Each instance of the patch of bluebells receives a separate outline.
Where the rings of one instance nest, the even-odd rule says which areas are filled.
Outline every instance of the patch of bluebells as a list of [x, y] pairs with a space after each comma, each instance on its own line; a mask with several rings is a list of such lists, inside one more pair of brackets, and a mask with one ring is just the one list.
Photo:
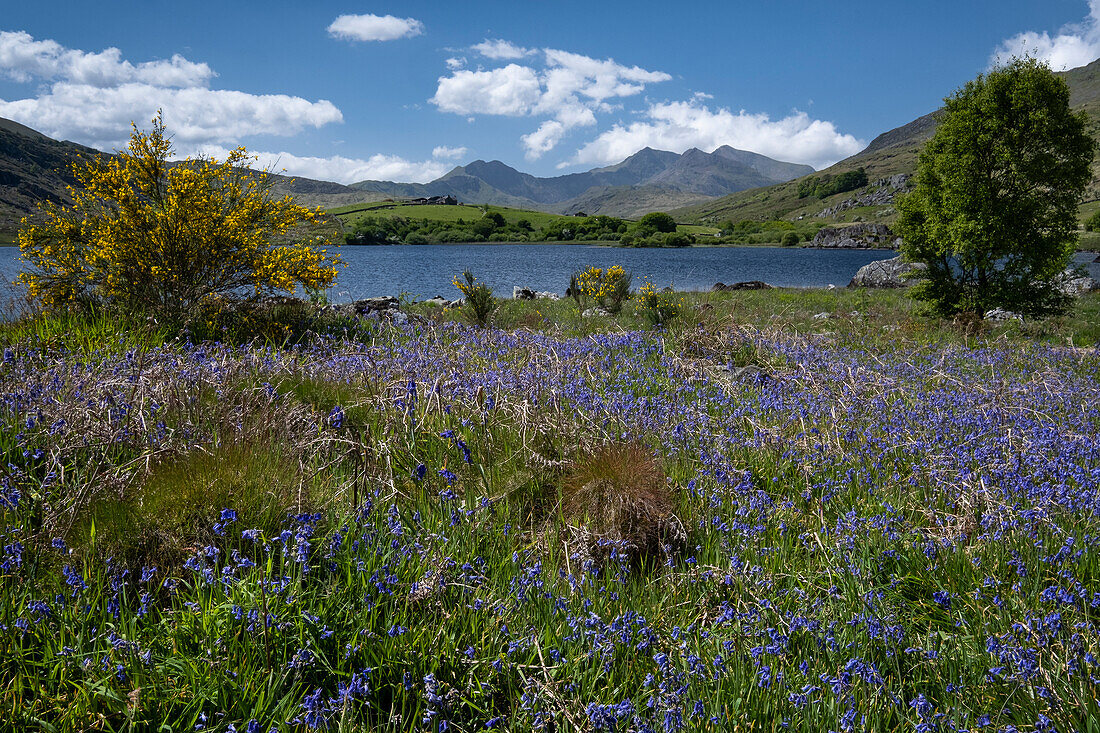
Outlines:
[[[384, 384], [391, 416], [412, 432], [437, 400], [450, 428], [426, 436], [450, 458], [416, 452], [393, 474], [423, 485], [435, 499], [415, 513], [398, 491], [377, 491], [353, 516], [330, 527], [322, 514], [294, 514], [268, 540], [227, 508], [216, 515], [213, 543], [196, 549], [180, 579], [158, 573], [87, 575], [74, 559], [63, 562], [54, 586], [35, 588], [10, 612], [10, 643], [49, 645], [51, 631], [77, 627], [91, 591], [107, 590], [94, 634], [65, 635], [57, 654], [75, 673], [86, 663], [117, 682], [155, 688], [157, 665], [174, 652], [107, 632], [106, 620], [130, 622], [149, 637], [195, 613], [225, 626], [193, 640], [211, 674], [231, 676], [233, 634], [296, 689], [291, 720], [270, 722], [323, 730], [349, 710], [363, 712], [378, 690], [406, 702], [423, 726], [441, 730], [467, 716], [490, 728], [567, 726], [567, 712], [593, 729], [674, 731], [693, 726], [730, 726], [755, 708], [841, 732], [904, 719], [917, 731], [972, 727], [1074, 729], [1078, 721], [1061, 701], [1076, 695], [1093, 712], [1100, 667], [1094, 619], [1100, 604], [1094, 581], [1100, 541], [1100, 363], [1098, 357], [1036, 347], [905, 347], [886, 354], [840, 348], [823, 341], [757, 337], [757, 346], [788, 366], [776, 376], [731, 383], [716, 370], [694, 369], [662, 338], [640, 333], [603, 334], [581, 339], [444, 326], [432, 331], [381, 329], [368, 344], [323, 339], [290, 353], [207, 344], [154, 350], [144, 357], [46, 363], [6, 352], [0, 403], [19, 432], [25, 471], [44, 454], [76, 455], [88, 436], [146, 448], [211, 438], [171, 413], [173, 391], [229, 388], [244, 365], [270, 384], [294, 368], [315, 379]], [[605, 561], [563, 551], [570, 561], [554, 564], [490, 501], [468, 501], [465, 493], [495, 420], [521, 407], [557, 429], [581, 426], [623, 439], [648, 439], [681, 474], [689, 549], [639, 578], [626, 547], [604, 541]], [[26, 499], [34, 479], [11, 470], [0, 481], [0, 580], [29, 587]], [[519, 698], [493, 711], [466, 684], [476, 676]], [[175, 376], [140, 403], [130, 379], [139, 369]], [[666, 607], [646, 606], [631, 584], [671, 597]], [[313, 427], [333, 432], [345, 425], [338, 406]], [[531, 670], [554, 668], [555, 688], [541, 688]], [[745, 708], [730, 708], [729, 689], [744, 697]], [[455, 643], [437, 640], [458, 627]], [[516, 360], [515, 353], [555, 355]]]

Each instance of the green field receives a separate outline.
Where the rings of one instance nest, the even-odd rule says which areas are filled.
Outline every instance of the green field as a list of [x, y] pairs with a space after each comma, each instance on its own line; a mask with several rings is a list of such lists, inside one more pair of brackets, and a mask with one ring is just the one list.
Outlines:
[[[487, 212], [499, 212], [508, 224], [514, 224], [526, 219], [535, 229], [539, 229], [555, 221], [570, 217], [558, 214], [496, 206], [462, 205], [422, 205], [387, 202], [372, 202], [374, 203], [357, 204], [329, 209], [328, 213], [334, 215], [346, 229], [368, 217], [423, 219], [434, 221], [453, 222], [463, 221], [470, 222], [482, 218]], [[716, 227], [697, 225], [680, 225], [678, 230], [686, 234], [703, 235], [712, 235], [718, 232]]]
[[364, 203], [330, 209], [329, 213], [335, 215], [346, 227], [366, 217], [384, 217], [391, 218], [402, 217], [412, 219], [426, 219], [434, 221], [455, 222], [461, 220], [469, 222], [482, 218], [487, 212], [499, 212], [509, 224], [525, 219], [537, 228], [563, 217], [559, 215], [542, 212], [491, 206], [463, 205], [421, 205], [386, 202]]

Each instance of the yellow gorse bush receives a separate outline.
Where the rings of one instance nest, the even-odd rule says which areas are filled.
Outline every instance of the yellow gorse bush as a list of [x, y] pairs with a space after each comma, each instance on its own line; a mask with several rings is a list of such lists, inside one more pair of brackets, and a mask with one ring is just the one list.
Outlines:
[[654, 325], [663, 324], [677, 317], [684, 307], [685, 301], [684, 297], [671, 292], [663, 292], [647, 279], [638, 290], [634, 303], [635, 314], [644, 318]]
[[464, 295], [463, 310], [469, 319], [478, 326], [486, 326], [498, 304], [492, 293], [492, 289], [484, 283], [478, 281], [471, 271], [467, 270], [462, 273], [462, 278], [456, 277], [452, 280], [454, 286]]
[[582, 311], [588, 302], [593, 302], [615, 314], [620, 310], [622, 302], [630, 297], [630, 284], [633, 277], [618, 264], [605, 269], [594, 266], [573, 274], [570, 285], [570, 293]]
[[319, 223], [322, 212], [295, 204], [289, 197], [276, 199], [268, 195], [272, 184], [267, 174], [246, 169], [251, 159], [243, 147], [233, 150], [224, 161], [202, 158], [170, 163], [172, 147], [159, 112], [148, 134], [134, 127], [128, 148], [114, 156], [81, 160], [72, 165], [78, 184], [69, 188], [72, 205], [43, 204], [43, 222], [33, 224], [24, 219], [18, 240], [22, 259], [29, 267], [19, 276], [33, 297], [48, 305], [115, 303], [131, 309], [185, 314], [209, 297], [248, 288], [255, 293], [325, 289], [336, 279], [339, 257], [327, 254], [327, 237], [295, 237], [300, 226]]

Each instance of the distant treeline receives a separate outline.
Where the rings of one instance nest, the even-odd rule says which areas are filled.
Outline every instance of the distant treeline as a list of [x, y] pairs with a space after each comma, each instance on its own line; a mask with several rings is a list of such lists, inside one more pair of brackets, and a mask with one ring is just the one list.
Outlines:
[[820, 222], [797, 223], [785, 220], [771, 220], [767, 221], [745, 220], [737, 221], [727, 220], [720, 225], [720, 238], [716, 240], [720, 243], [745, 244], [782, 244], [786, 246], [793, 246], [812, 239], [819, 229], [824, 225]]
[[426, 244], [504, 242], [586, 241], [618, 242], [624, 246], [686, 246], [694, 242], [694, 236], [676, 231], [676, 223], [667, 213], [650, 213], [633, 223], [611, 216], [561, 217], [537, 229], [527, 218], [510, 222], [499, 212], [491, 211], [478, 218], [467, 220], [446, 221], [405, 217], [365, 217], [357, 221], [345, 235], [347, 244]]
[[797, 192], [800, 199], [809, 197], [824, 198], [839, 193], [851, 191], [868, 185], [868, 178], [863, 168], [852, 171], [847, 171], [836, 175], [826, 174], [822, 176], [811, 176], [801, 181], [798, 186]]

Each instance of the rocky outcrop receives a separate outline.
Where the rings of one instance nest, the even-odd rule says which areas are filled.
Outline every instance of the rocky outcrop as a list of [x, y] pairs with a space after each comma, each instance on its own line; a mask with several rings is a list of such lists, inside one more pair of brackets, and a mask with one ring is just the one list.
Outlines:
[[745, 290], [761, 290], [772, 289], [775, 287], [763, 281], [744, 281], [727, 285], [720, 282], [716, 283], [711, 289], [712, 292], [719, 292]]
[[909, 286], [913, 282], [906, 279], [906, 275], [928, 269], [923, 263], [907, 263], [899, 256], [894, 258], [870, 263], [860, 268], [847, 286], [853, 288], [899, 288]]
[[885, 224], [860, 223], [841, 227], [827, 227], [820, 229], [811, 242], [802, 246], [806, 248], [866, 249], [895, 249], [901, 244], [901, 240]]
[[910, 174], [898, 174], [889, 177], [878, 179], [864, 189], [860, 195], [845, 200], [816, 214], [816, 218], [829, 218], [852, 208], [890, 205], [894, 203], [896, 194], [907, 188], [910, 178]]
[[1100, 283], [1083, 272], [1074, 268], [1067, 268], [1055, 281], [1055, 286], [1064, 294], [1070, 296], [1077, 296], [1086, 293], [1093, 292], [1100, 289]]
[[536, 291], [530, 288], [518, 286], [513, 286], [513, 299], [518, 300], [532, 300], [539, 299], [558, 300], [559, 296], [555, 293], [547, 291]]
[[996, 308], [985, 313], [983, 317], [985, 321], [994, 322], [1004, 322], [1012, 320], [1022, 323], [1024, 319], [1020, 314], [1000, 308]]
[[[873, 262], [860, 268], [847, 286], [851, 288], [896, 288], [905, 287], [912, 284], [913, 280], [905, 275], [928, 269], [924, 263], [907, 263], [899, 256], [895, 258]], [[1075, 296], [1100, 290], [1100, 283], [1081, 271], [1074, 268], [1067, 268], [1053, 283], [1064, 295]]]

